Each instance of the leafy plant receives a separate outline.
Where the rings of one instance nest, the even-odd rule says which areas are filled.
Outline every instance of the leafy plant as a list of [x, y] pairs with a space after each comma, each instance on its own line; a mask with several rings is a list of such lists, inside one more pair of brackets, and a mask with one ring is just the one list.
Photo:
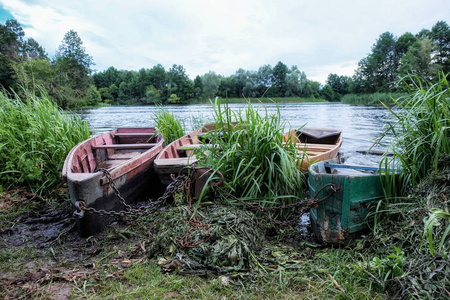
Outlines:
[[26, 185], [35, 192], [42, 192], [53, 186], [59, 181], [60, 173], [66, 156], [73, 146], [89, 137], [88, 123], [82, 121], [79, 115], [64, 112], [53, 102], [49, 98], [43, 90], [39, 93], [44, 96], [38, 97], [27, 91], [23, 93], [26, 98], [22, 101], [17, 95], [12, 99], [0, 92], [0, 164], [2, 168], [0, 172], [0, 185], [7, 189], [21, 185]]
[[[283, 143], [283, 137], [284, 125], [281, 121], [280, 111], [272, 115], [267, 112], [267, 108], [263, 106], [257, 109], [249, 103], [245, 110], [234, 111], [229, 108], [227, 104], [221, 105], [219, 97], [214, 104], [214, 117], [215, 129], [211, 131], [209, 145], [198, 153], [202, 165], [210, 167], [221, 172], [224, 176], [226, 184], [224, 188], [228, 193], [245, 201], [257, 201], [262, 207], [272, 207], [296, 202], [304, 198], [304, 191], [303, 187], [304, 175], [300, 172], [296, 162], [297, 152], [294, 142]], [[231, 204], [239, 204], [233, 199], [229, 197], [225, 200]]]
[[184, 135], [184, 125], [175, 116], [162, 106], [160, 106], [158, 111], [155, 113], [153, 118], [157, 129], [163, 135], [166, 146], [167, 145], [176, 140], [180, 138]]
[[[428, 217], [425, 222], [424, 231], [424, 236], [427, 236], [429, 245], [430, 252], [434, 257], [434, 249], [433, 226], [440, 226], [440, 219], [450, 220], [450, 213], [446, 210], [436, 208], [432, 208], [430, 212]], [[444, 251], [444, 244], [447, 237], [450, 231], [450, 225], [448, 225], [445, 230], [442, 236], [438, 247], [438, 251]]]
[[[411, 82], [417, 83], [411, 89], [411, 96], [392, 100], [397, 104], [395, 108], [386, 107], [391, 113], [395, 121], [387, 126], [377, 142], [390, 137], [391, 141], [388, 152], [394, 153], [392, 157], [384, 156], [381, 162], [382, 165], [391, 166], [395, 169], [401, 169], [398, 180], [400, 186], [395, 186], [387, 191], [388, 196], [395, 197], [404, 192], [407, 187], [415, 187], [430, 171], [438, 169], [438, 160], [441, 155], [450, 153], [450, 86], [447, 80], [447, 75], [443, 75], [438, 83], [428, 86], [416, 77]], [[387, 176], [387, 180], [391, 182], [395, 174], [391, 172], [391, 177]]]

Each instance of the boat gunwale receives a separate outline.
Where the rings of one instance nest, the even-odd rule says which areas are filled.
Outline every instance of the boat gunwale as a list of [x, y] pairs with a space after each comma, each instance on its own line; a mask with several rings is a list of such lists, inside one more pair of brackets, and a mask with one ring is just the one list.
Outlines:
[[[139, 129], [153, 129], [154, 133], [154, 138], [156, 139], [161, 135], [160, 141], [155, 143], [155, 146], [144, 151], [134, 157], [129, 159], [125, 159], [120, 163], [115, 165], [110, 168], [107, 168], [113, 180], [119, 178], [125, 174], [138, 168], [142, 161], [146, 161], [152, 159], [152, 156], [156, 157], [162, 149], [163, 147], [164, 140], [161, 134], [157, 134], [154, 127], [125, 127], [121, 128], [118, 128], [114, 130], [100, 134], [92, 137], [79, 143], [70, 150], [65, 160], [61, 174], [63, 178], [73, 181], [85, 181], [93, 179], [103, 173], [102, 171], [88, 172], [73, 172], [72, 167], [76, 153], [85, 145], [89, 143], [91, 147], [95, 145], [95, 140], [100, 138], [103, 136], [109, 136], [114, 137], [115, 133], [118, 133], [120, 129], [124, 128], [128, 130]], [[102, 176], [100, 180], [101, 183], [105, 184], [106, 180], [106, 176]], [[94, 149], [91, 148], [93, 153]], [[157, 154], [153, 153], [157, 151]]]

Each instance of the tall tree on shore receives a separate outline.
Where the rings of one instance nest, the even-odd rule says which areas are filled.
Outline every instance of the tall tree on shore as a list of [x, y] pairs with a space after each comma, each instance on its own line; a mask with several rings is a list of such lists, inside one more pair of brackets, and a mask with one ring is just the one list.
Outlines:
[[56, 84], [61, 87], [54, 96], [57, 100], [59, 105], [63, 107], [71, 107], [81, 105], [85, 105], [84, 100], [85, 100], [90, 88], [90, 75], [92, 71], [91, 66], [94, 65], [92, 57], [86, 53], [85, 48], [81, 39], [76, 31], [72, 30], [66, 33], [58, 49], [54, 63], [56, 71]]
[[400, 58], [397, 53], [396, 45], [396, 40], [392, 33], [386, 32], [382, 34], [373, 46], [371, 54], [361, 60], [358, 65], [358, 69], [356, 75], [362, 77], [359, 79], [365, 83], [365, 90], [370, 93], [377, 92], [385, 92], [394, 87], [396, 76], [396, 71], [399, 65]]
[[273, 74], [272, 72], [273, 80], [273, 84], [274, 84], [276, 88], [276, 92], [279, 97], [284, 97], [287, 91], [287, 87], [286, 82], [288, 72], [288, 68], [285, 64], [280, 61], [274, 66], [273, 70]]
[[220, 78], [215, 72], [211, 71], [210, 71], [204, 75], [202, 79], [203, 91], [204, 95], [210, 99], [214, 99], [218, 92], [220, 84]]
[[444, 21], [439, 21], [432, 27], [431, 32], [431, 37], [436, 45], [437, 46], [436, 51], [435, 60], [438, 64], [442, 66], [442, 69], [444, 73], [450, 72], [450, 28], [448, 24]]

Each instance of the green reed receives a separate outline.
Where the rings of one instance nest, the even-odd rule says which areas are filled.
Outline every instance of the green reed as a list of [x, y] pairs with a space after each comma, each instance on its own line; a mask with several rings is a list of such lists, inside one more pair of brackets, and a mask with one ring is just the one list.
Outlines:
[[158, 111], [154, 114], [153, 118], [157, 129], [162, 135], [163, 133], [164, 141], [165, 145], [167, 145], [183, 136], [184, 134], [184, 126], [179, 119], [178, 119], [164, 107], [160, 106]]
[[[198, 154], [201, 160], [201, 164], [220, 171], [224, 176], [226, 183], [224, 189], [235, 197], [259, 204], [264, 207], [272, 207], [292, 203], [304, 198], [304, 191], [303, 184], [304, 178], [295, 161], [297, 153], [294, 143], [290, 142], [283, 144], [283, 135], [284, 127], [279, 110], [274, 114], [269, 114], [266, 107], [254, 108], [250, 102], [246, 109], [237, 111], [230, 109], [227, 104], [221, 105], [219, 98], [213, 105], [215, 128], [211, 133], [210, 145], [207, 150]], [[232, 204], [237, 204], [235, 200], [228, 197], [227, 201]]]
[[[450, 86], [447, 80], [447, 75], [443, 75], [441, 79], [438, 83], [431, 85], [424, 84], [419, 78], [414, 77], [416, 85], [411, 88], [409, 97], [392, 100], [396, 103], [396, 108], [388, 108], [394, 118], [394, 122], [388, 125], [379, 139], [391, 136], [390, 152], [394, 154], [392, 158], [384, 157], [382, 163], [403, 169], [399, 176], [400, 182], [400, 192], [405, 191], [405, 188], [414, 187], [428, 174], [430, 170], [438, 170], [438, 160], [441, 155], [450, 153], [450, 142], [449, 138], [450, 124]], [[391, 195], [396, 195], [395, 190], [392, 189]]]
[[0, 186], [7, 189], [21, 186], [29, 187], [32, 191], [42, 193], [56, 184], [59, 180], [62, 167], [66, 156], [73, 146], [89, 137], [88, 125], [77, 115], [64, 112], [53, 102], [49, 98], [45, 91], [41, 91], [42, 97], [38, 97], [31, 93], [25, 91], [23, 100], [16, 95], [9, 97], [5, 93], [0, 93], [0, 163], [2, 167], [0, 171]]

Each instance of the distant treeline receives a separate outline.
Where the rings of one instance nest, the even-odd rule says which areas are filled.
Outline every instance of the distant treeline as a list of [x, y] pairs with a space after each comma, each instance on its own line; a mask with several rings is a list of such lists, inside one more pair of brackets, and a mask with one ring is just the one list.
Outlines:
[[111, 67], [104, 71], [92, 74], [93, 59], [86, 52], [80, 37], [72, 30], [66, 33], [54, 58], [49, 58], [44, 49], [32, 38], [25, 39], [22, 27], [16, 20], [7, 20], [5, 25], [0, 24], [0, 84], [8, 91], [14, 91], [20, 95], [22, 89], [48, 93], [51, 98], [61, 107], [66, 108], [86, 106], [94, 106], [104, 103], [117, 104], [189, 103], [193, 100], [202, 101], [219, 96], [225, 98], [298, 97], [312, 99], [325, 99], [331, 101], [340, 101], [343, 96], [350, 94], [363, 94], [403, 92], [410, 81], [400, 81], [409, 74], [414, 74], [425, 80], [435, 81], [441, 73], [450, 73], [450, 26], [444, 21], [439, 21], [430, 30], [422, 29], [418, 34], [406, 33], [397, 38], [390, 32], [382, 33], [373, 46], [369, 55], [361, 60], [353, 77], [334, 74], [329, 74], [325, 85], [307, 78], [306, 74], [296, 66], [289, 67], [280, 61], [273, 67], [269, 65], [261, 66], [257, 71], [238, 69], [233, 75], [223, 76], [211, 71], [192, 80], [187, 76], [184, 66], [175, 64], [168, 70], [159, 64], [149, 69], [144, 67], [138, 71], [121, 70]]
[[142, 69], [138, 71], [132, 71], [118, 70], [112, 67], [103, 72], [96, 73], [92, 76], [94, 84], [100, 93], [103, 100], [109, 103], [117, 103], [121, 104], [138, 103], [187, 103], [193, 99], [212, 99], [217, 96], [231, 98], [292, 97], [315, 98], [323, 98], [320, 83], [307, 79], [306, 74], [298, 70], [296, 66], [289, 68], [281, 61], [273, 68], [269, 65], [261, 66], [258, 71], [247, 71], [243, 69], [237, 70], [235, 74], [227, 77], [219, 75], [212, 71], [202, 76], [197, 76], [193, 81], [189, 79], [184, 68], [179, 65], [174, 65], [167, 72], [162, 65], [157, 65], [150, 69]]

